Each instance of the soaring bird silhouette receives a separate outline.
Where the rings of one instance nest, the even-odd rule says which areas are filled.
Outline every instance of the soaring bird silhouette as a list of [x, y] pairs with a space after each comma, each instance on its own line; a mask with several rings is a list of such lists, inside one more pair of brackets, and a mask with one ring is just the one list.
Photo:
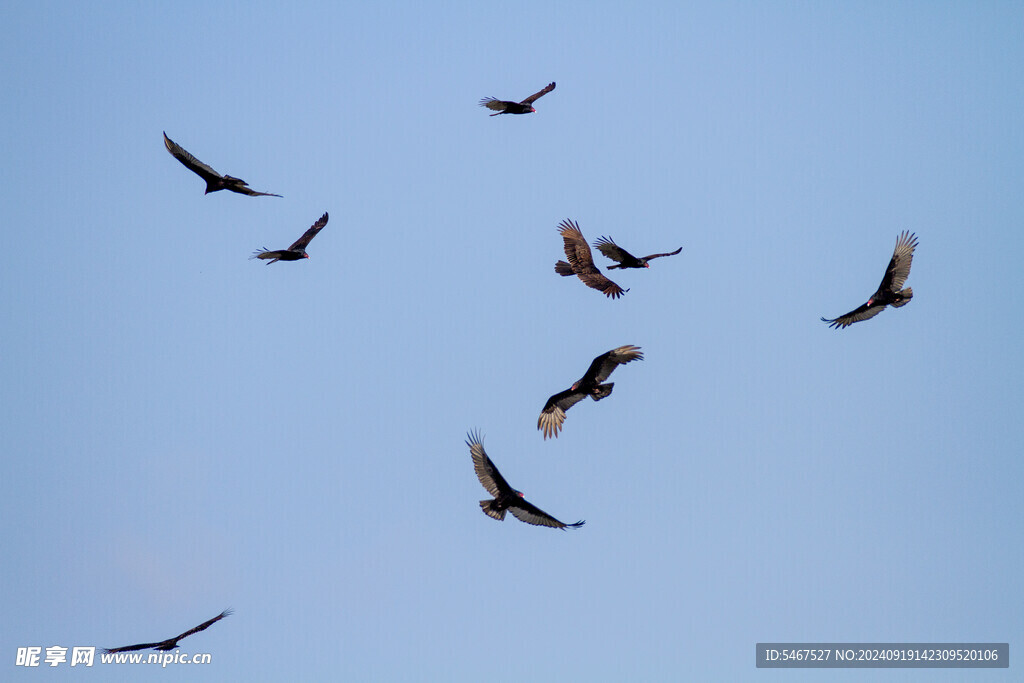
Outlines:
[[595, 241], [594, 246], [600, 250], [603, 255], [610, 259], [618, 262], [618, 264], [607, 266], [608, 269], [643, 268], [650, 268], [648, 261], [657, 258], [680, 254], [682, 247], [672, 252], [648, 255], [640, 258], [635, 257], [619, 246], [609, 237], [602, 237]]
[[309, 257], [305, 250], [309, 243], [327, 223], [329, 217], [326, 211], [306, 232], [287, 249], [283, 250], [271, 251], [265, 248], [256, 251], [249, 259], [270, 259], [267, 264], [268, 265], [279, 260], [294, 261]]
[[594, 263], [592, 253], [576, 222], [567, 218], [559, 224], [558, 229], [563, 239], [564, 249], [568, 262], [559, 260], [555, 265], [555, 272], [562, 276], [576, 275], [587, 286], [601, 291], [608, 297], [616, 299], [622, 296], [626, 291], [603, 275]]
[[878, 289], [865, 304], [842, 316], [832, 319], [821, 318], [822, 321], [829, 323], [829, 327], [837, 329], [847, 327], [853, 323], [869, 319], [881, 312], [886, 306], [901, 307], [907, 304], [913, 296], [912, 288], [901, 289], [908, 278], [917, 241], [916, 235], [904, 230], [899, 236], [892, 257]]
[[543, 431], [544, 439], [558, 436], [566, 417], [565, 411], [589, 395], [596, 402], [612, 394], [614, 383], [602, 384], [618, 366], [636, 360], [643, 360], [643, 354], [637, 346], [625, 345], [600, 355], [593, 360], [585, 375], [568, 389], [551, 396], [544, 406], [538, 420], [538, 429]]
[[541, 90], [525, 99], [520, 102], [504, 101], [491, 97], [481, 99], [479, 105], [497, 112], [489, 116], [495, 116], [501, 114], [525, 114], [532, 113], [536, 111], [532, 104], [538, 99], [544, 95], [554, 90], [556, 86], [556, 82], [551, 82]]
[[216, 622], [232, 614], [232, 610], [228, 609], [217, 616], [175, 637], [160, 642], [152, 643], [146, 643], [114, 648], [104, 650], [105, 654], [146, 649], [153, 649], [162, 651], [166, 651], [174, 649], [178, 647], [178, 641], [188, 636], [204, 630]]
[[206, 164], [200, 161], [179, 145], [168, 138], [164, 132], [165, 145], [168, 151], [187, 168], [195, 173], [205, 180], [207, 184], [205, 194], [222, 190], [227, 190], [237, 193], [252, 196], [268, 196], [281, 197], [281, 195], [263, 192], [253, 191], [244, 180], [228, 175], [222, 175]]
[[523, 493], [512, 488], [503, 477], [485, 452], [479, 432], [474, 431], [467, 434], [467, 444], [470, 448], [476, 474], [481, 484], [495, 498], [479, 502], [484, 514], [500, 521], [504, 519], [507, 510], [520, 520], [529, 524], [562, 529], [569, 528], [579, 528], [586, 523], [582, 520], [570, 525], [563, 523], [523, 499]]

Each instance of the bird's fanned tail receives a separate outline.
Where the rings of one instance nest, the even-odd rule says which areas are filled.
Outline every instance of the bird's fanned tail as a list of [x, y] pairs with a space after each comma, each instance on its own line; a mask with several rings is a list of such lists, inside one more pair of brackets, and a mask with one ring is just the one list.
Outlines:
[[913, 289], [909, 287], [904, 289], [897, 293], [899, 297], [900, 295], [903, 299], [894, 302], [890, 305], [894, 307], [901, 307], [907, 304], [913, 296]]

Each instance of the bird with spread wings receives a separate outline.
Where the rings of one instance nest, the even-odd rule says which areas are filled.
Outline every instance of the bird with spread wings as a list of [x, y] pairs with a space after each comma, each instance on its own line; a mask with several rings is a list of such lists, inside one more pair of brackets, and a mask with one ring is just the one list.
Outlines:
[[189, 636], [204, 630], [218, 621], [232, 614], [232, 609], [227, 609], [217, 616], [175, 637], [160, 642], [139, 644], [114, 648], [105, 649], [104, 652], [108, 654], [113, 653], [139, 650], [152, 648], [156, 650], [167, 651], [177, 648], [179, 641]]
[[624, 290], [601, 273], [600, 269], [594, 264], [592, 253], [579, 227], [578, 223], [567, 218], [559, 224], [558, 230], [562, 237], [564, 249], [568, 262], [559, 260], [555, 265], [555, 272], [564, 277], [575, 275], [586, 285], [603, 293], [610, 298], [616, 299], [622, 296], [628, 289]]
[[654, 254], [638, 258], [634, 256], [614, 242], [612, 238], [603, 236], [594, 242], [594, 247], [598, 248], [605, 257], [617, 262], [617, 264], [608, 266], [608, 269], [649, 268], [648, 261], [662, 257], [676, 255], [681, 252], [682, 247], [672, 252]]
[[328, 222], [329, 217], [326, 211], [304, 234], [287, 249], [272, 251], [265, 247], [253, 253], [250, 259], [257, 259], [268, 260], [267, 266], [279, 260], [286, 261], [295, 261], [310, 257], [305, 250], [310, 242]]
[[602, 354], [595, 358], [582, 378], [576, 382], [568, 389], [551, 396], [544, 406], [538, 420], [538, 430], [542, 431], [545, 439], [558, 436], [566, 417], [566, 411], [580, 401], [589, 396], [596, 402], [612, 394], [614, 383], [603, 383], [619, 365], [643, 359], [643, 354], [637, 346], [625, 345]]
[[228, 190], [232, 192], [253, 196], [269, 196], [280, 197], [282, 195], [252, 190], [244, 180], [228, 175], [222, 175], [206, 164], [200, 161], [179, 145], [166, 136], [164, 131], [164, 142], [169, 153], [187, 168], [201, 177], [207, 184], [205, 194], [222, 190]]
[[854, 323], [872, 318], [882, 311], [886, 306], [901, 307], [907, 304], [913, 296], [913, 288], [903, 286], [908, 278], [917, 241], [916, 235], [904, 230], [899, 236], [892, 257], [877, 291], [862, 305], [846, 314], [833, 319], [820, 318], [829, 324], [830, 328], [838, 329], [848, 327]]
[[554, 90], [556, 86], [556, 82], [551, 82], [541, 90], [519, 102], [507, 101], [503, 101], [493, 97], [482, 98], [479, 103], [482, 106], [496, 112], [489, 116], [496, 116], [500, 114], [524, 114], [533, 113], [537, 110], [531, 105], [538, 99], [544, 95]]
[[579, 528], [586, 523], [582, 520], [572, 524], [566, 524], [546, 513], [524, 499], [523, 494], [509, 485], [485, 452], [482, 439], [477, 431], [468, 433], [466, 443], [470, 448], [475, 472], [481, 484], [494, 499], [480, 501], [480, 506], [486, 515], [500, 521], [504, 520], [506, 511], [511, 512], [519, 520], [529, 524], [562, 529], [571, 528]]

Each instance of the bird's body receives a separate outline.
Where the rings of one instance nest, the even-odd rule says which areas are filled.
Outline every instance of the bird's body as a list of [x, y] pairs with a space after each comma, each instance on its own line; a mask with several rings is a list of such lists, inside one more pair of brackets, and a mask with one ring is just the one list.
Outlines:
[[222, 190], [226, 190], [237, 193], [252, 196], [269, 196], [282, 197], [280, 195], [252, 190], [244, 180], [228, 175], [221, 175], [208, 165], [198, 160], [178, 144], [169, 139], [164, 132], [165, 147], [175, 158], [187, 168], [203, 178], [207, 185], [205, 194]]
[[265, 248], [256, 251], [250, 258], [266, 260], [268, 265], [277, 261], [296, 261], [310, 257], [305, 250], [309, 243], [328, 222], [329, 216], [326, 211], [321, 218], [315, 223], [297, 240], [287, 249], [272, 251]]
[[628, 363], [634, 360], [643, 360], [643, 354], [637, 346], [625, 345], [600, 355], [594, 359], [584, 376], [569, 388], [550, 397], [544, 406], [538, 420], [538, 430], [542, 431], [545, 439], [558, 436], [566, 417], [566, 411], [574, 405], [588, 396], [596, 402], [612, 394], [614, 383], [603, 383], [618, 365]]
[[307, 254], [289, 250], [282, 250], [270, 251], [265, 248], [254, 253], [253, 258], [268, 260], [268, 265], [277, 261], [295, 261], [310, 257]]
[[820, 318], [823, 321], [829, 323], [829, 327], [837, 329], [848, 327], [854, 323], [872, 318], [883, 310], [886, 306], [901, 307], [907, 304], [913, 296], [913, 288], [903, 286], [908, 278], [917, 241], [916, 235], [905, 230], [899, 236], [891, 259], [884, 276], [877, 290], [866, 303], [844, 315], [833, 319]]
[[496, 116], [500, 114], [524, 114], [533, 113], [537, 110], [531, 105], [539, 98], [555, 89], [556, 83], [552, 82], [538, 92], [530, 96], [519, 102], [507, 101], [503, 101], [493, 97], [484, 98], [480, 100], [479, 105], [496, 112], [489, 116]]
[[233, 611], [229, 609], [224, 611], [219, 615], [175, 637], [156, 643], [146, 643], [120, 647], [118, 648], [105, 649], [104, 652], [109, 654], [113, 653], [146, 649], [153, 649], [161, 651], [167, 651], [172, 650], [178, 647], [178, 642], [184, 638], [191, 635], [204, 630], [214, 623], [230, 615]]
[[613, 261], [617, 261], [616, 265], [607, 266], [608, 269], [645, 268], [649, 268], [649, 261], [656, 258], [675, 255], [681, 252], [682, 247], [672, 252], [655, 254], [637, 258], [624, 249], [620, 247], [609, 237], [602, 237], [595, 241], [594, 246], [600, 250], [602, 254]]
[[582, 520], [572, 524], [564, 524], [525, 500], [522, 492], [516, 490], [509, 485], [485, 452], [480, 435], [476, 432], [469, 432], [466, 443], [470, 448], [475, 472], [481, 484], [494, 498], [480, 501], [481, 510], [488, 516], [500, 521], [504, 520], [506, 512], [510, 512], [518, 519], [528, 524], [563, 529], [581, 527], [586, 523]]
[[600, 269], [594, 264], [592, 253], [577, 223], [569, 218], [559, 223], [558, 230], [563, 239], [563, 247], [568, 261], [558, 261], [555, 265], [555, 272], [563, 277], [575, 275], [586, 285], [603, 293], [610, 298], [617, 299], [629, 290], [624, 290], [601, 273]]

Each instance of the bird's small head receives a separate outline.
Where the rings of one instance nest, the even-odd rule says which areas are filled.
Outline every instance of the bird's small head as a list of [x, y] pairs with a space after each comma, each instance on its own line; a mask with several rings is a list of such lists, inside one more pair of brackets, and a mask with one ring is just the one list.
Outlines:
[[535, 114], [536, 110], [532, 105], [530, 108], [530, 112]]
[[651, 268], [650, 267], [649, 263], [645, 262], [644, 261], [643, 267], [647, 268]]
[[575, 391], [576, 390], [578, 389], [580, 383], [581, 382], [577, 381], [571, 386], [571, 390]]
[[310, 258], [309, 254], [304, 252], [303, 254], [303, 258], [307, 258], [306, 259]]
[[523, 498], [524, 496], [523, 492], [517, 490], [513, 492], [518, 496], [518, 497]]

